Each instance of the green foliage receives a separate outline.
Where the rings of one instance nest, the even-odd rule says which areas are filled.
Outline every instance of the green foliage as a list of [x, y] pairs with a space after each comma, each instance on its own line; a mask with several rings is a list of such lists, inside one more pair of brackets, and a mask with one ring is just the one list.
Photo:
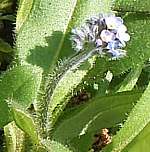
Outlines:
[[60, 113], [63, 109], [67, 103], [67, 100], [69, 100], [69, 94], [72, 93], [73, 89], [77, 87], [79, 83], [80, 83], [87, 73], [92, 67], [94, 63], [95, 59], [95, 57], [94, 56], [91, 60], [87, 61], [86, 61], [82, 64], [80, 63], [82, 65], [78, 65], [79, 63], [78, 63], [79, 61], [65, 72], [65, 73], [62, 77], [57, 83], [57, 85], [52, 94], [50, 100], [50, 104], [49, 111], [50, 115], [52, 112], [52, 117], [49, 118], [52, 119], [48, 121], [52, 121], [52, 123], [56, 122], [57, 118], [60, 114]]
[[141, 73], [143, 67], [144, 66], [140, 65], [138, 67], [131, 69], [131, 70], [122, 82], [117, 86], [116, 86], [115, 90], [118, 92], [129, 91], [133, 89], [136, 84], [139, 77]]
[[[114, 0], [60, 0], [20, 0], [18, 3], [18, 8], [16, 16], [16, 38], [14, 50], [7, 42], [0, 39], [0, 64], [4, 60], [3, 54], [7, 55], [15, 53], [15, 58], [6, 72], [1, 73], [0, 90], [0, 128], [4, 127], [5, 141], [6, 148], [3, 151], [20, 152], [26, 151], [45, 152], [53, 151], [56, 152], [85, 152], [90, 150], [94, 141], [94, 134], [105, 128], [116, 131], [112, 132], [112, 143], [106, 146], [102, 151], [109, 152], [120, 152], [149, 151], [149, 137], [150, 107], [149, 102], [150, 86], [149, 82], [150, 78], [149, 71], [150, 45], [150, 30], [149, 26], [150, 20], [149, 10], [150, 4], [149, 0], [138, 1], [132, 0]], [[131, 39], [125, 49], [127, 52], [127, 56], [118, 60], [110, 60], [106, 57], [103, 58], [93, 51], [92, 46], [88, 46], [81, 52], [75, 54], [71, 44], [70, 36], [72, 28], [82, 26], [85, 22], [85, 20], [100, 13], [110, 13], [113, 9], [122, 17], [128, 29]], [[13, 14], [10, 14], [12, 5], [12, 0], [0, 0], [0, 12], [5, 13], [0, 16], [0, 20], [14, 21]], [[82, 90], [90, 94], [88, 98], [82, 94]], [[118, 126], [122, 123], [122, 127]]]
[[143, 94], [139, 101], [137, 103], [132, 111], [128, 117], [128, 118], [123, 127], [117, 134], [114, 138], [113, 136], [113, 143], [106, 147], [106, 148], [104, 151], [110, 152], [109, 151], [115, 152], [122, 151], [127, 145], [133, 141], [134, 141], [134, 138], [143, 130], [145, 126], [149, 124], [150, 119], [150, 115], [149, 111], [150, 107], [149, 100], [150, 89], [150, 85], [149, 85], [146, 90]]
[[20, 107], [24, 109], [28, 108], [33, 101], [36, 101], [37, 94], [38, 92], [41, 79], [42, 72], [41, 69], [38, 68], [33, 66], [17, 66], [17, 67], [10, 69], [12, 70], [7, 71], [7, 73], [3, 75], [2, 79], [1, 77], [0, 87], [3, 91], [0, 92], [0, 98], [1, 102], [8, 100], [9, 105], [10, 104], [13, 104]]
[[16, 21], [16, 31], [18, 32], [21, 27], [26, 20], [30, 14], [31, 9], [33, 5], [33, 0], [27, 0], [29, 1], [25, 0], [20, 0], [19, 3], [17, 16]]
[[150, 1], [148, 0], [142, 0], [144, 1], [138, 0], [124, 0], [126, 1], [122, 0], [116, 0], [114, 4], [114, 9], [118, 11], [129, 12], [144, 12], [149, 13], [150, 11], [149, 9], [150, 5]]
[[38, 144], [39, 142], [37, 133], [36, 128], [36, 127], [31, 116], [30, 116], [26, 113], [20, 110], [16, 109], [13, 108], [13, 117], [15, 121], [15, 122], [19, 128], [20, 128], [27, 134], [29, 135], [27, 136], [30, 136], [32, 140], [35, 144]]
[[16, 135], [14, 129], [15, 128], [13, 128], [11, 123], [7, 124], [9, 125], [6, 125], [4, 129], [5, 133], [5, 137], [6, 143], [7, 151], [10, 151], [15, 152], [16, 148]]
[[150, 147], [149, 145], [150, 133], [149, 134], [150, 128], [150, 124], [148, 123], [144, 129], [139, 133], [137, 137], [135, 137], [135, 139], [125, 148], [126, 149], [122, 151], [124, 152], [126, 151], [131, 152], [141, 152], [143, 150], [146, 152], [148, 152]]
[[[64, 144], [68, 144], [74, 147], [79, 150], [83, 149], [83, 152], [88, 150], [93, 141], [93, 137], [96, 132], [105, 127], [108, 128], [115, 125], [116, 124], [118, 124], [127, 117], [126, 116], [125, 114], [129, 112], [133, 106], [133, 102], [134, 104], [142, 94], [139, 92], [126, 92], [128, 93], [123, 93], [115, 95], [103, 97], [101, 97], [98, 95], [93, 99], [86, 105], [83, 107], [81, 107], [81, 110], [76, 110], [76, 111], [72, 113], [72, 110], [65, 113], [64, 118], [62, 116], [61, 121], [61, 123], [55, 127], [54, 131], [53, 138], [58, 141]], [[68, 116], [70, 117], [65, 117]]]

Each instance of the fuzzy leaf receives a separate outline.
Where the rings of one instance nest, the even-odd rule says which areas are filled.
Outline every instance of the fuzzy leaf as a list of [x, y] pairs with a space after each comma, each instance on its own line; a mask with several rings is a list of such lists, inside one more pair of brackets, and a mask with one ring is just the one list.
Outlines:
[[32, 9], [33, 4], [33, 0], [21, 0], [19, 1], [19, 5], [16, 21], [16, 31], [18, 32], [21, 27], [24, 23], [26, 21], [27, 17], [29, 17], [31, 9]]
[[93, 95], [98, 92], [100, 94], [101, 92], [102, 96], [105, 95], [107, 87], [108, 87], [109, 83], [107, 79], [106, 79], [107, 63], [105, 59], [103, 58], [97, 58], [92, 69], [90, 69], [84, 78], [82, 82], [83, 83], [80, 83], [78, 90], [80, 90], [81, 88], [81, 90], [85, 89], [87, 91], [91, 93], [91, 95]]
[[139, 0], [116, 0], [113, 7], [114, 10], [128, 12], [148, 12], [146, 13], [150, 12], [150, 1], [148, 0], [141, 0], [143, 1]]
[[27, 108], [35, 100], [36, 100], [38, 90], [39, 90], [41, 79], [42, 72], [39, 68], [31, 66], [19, 66], [12, 69], [5, 74], [3, 76], [0, 83], [0, 87], [1, 91], [0, 94], [0, 98], [1, 102], [7, 99], [8, 100], [10, 99], [9, 103], [10, 101], [11, 103], [11, 99], [14, 99], [15, 102], [12, 103], [22, 107], [23, 108]]
[[15, 121], [15, 122], [20, 129], [21, 129], [30, 136], [33, 142], [37, 144], [39, 143], [38, 136], [37, 134], [35, 125], [31, 116], [30, 116], [26, 113], [18, 109], [13, 108], [13, 117]]
[[113, 137], [113, 139], [112, 144], [108, 145], [104, 151], [107, 152], [119, 152], [121, 151], [133, 141], [133, 142], [137, 135], [139, 135], [146, 126], [147, 125], [149, 124], [150, 120], [150, 112], [149, 114], [150, 108], [149, 100], [150, 96], [150, 83], [140, 99], [135, 106], [129, 116], [122, 129], [118, 132], [116, 136]]
[[144, 150], [144, 152], [149, 152], [150, 147], [149, 143], [150, 139], [150, 123], [148, 123], [145, 128], [140, 132], [142, 133], [138, 133], [140, 134], [136, 137], [135, 138], [127, 147], [128, 148], [124, 148], [126, 149], [122, 151], [125, 152], [140, 152]]

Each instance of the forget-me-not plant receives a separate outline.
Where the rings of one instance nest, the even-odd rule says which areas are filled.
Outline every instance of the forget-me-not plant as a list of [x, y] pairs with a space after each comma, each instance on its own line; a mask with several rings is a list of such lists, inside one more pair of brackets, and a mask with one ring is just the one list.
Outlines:
[[130, 37], [128, 33], [127, 34], [127, 29], [125, 25], [123, 24], [123, 20], [121, 17], [117, 17], [113, 14], [100, 14], [99, 17], [93, 17], [85, 21], [87, 22], [79, 29], [80, 28], [74, 28], [72, 31], [72, 35], [71, 39], [73, 42], [73, 48], [78, 52], [85, 49], [84, 48], [85, 44], [89, 44], [94, 45], [94, 50], [98, 52], [100, 55], [109, 54], [111, 55], [112, 59], [115, 59], [123, 57], [126, 55], [126, 51], [121, 48], [124, 48], [126, 46], [126, 42], [130, 40]]

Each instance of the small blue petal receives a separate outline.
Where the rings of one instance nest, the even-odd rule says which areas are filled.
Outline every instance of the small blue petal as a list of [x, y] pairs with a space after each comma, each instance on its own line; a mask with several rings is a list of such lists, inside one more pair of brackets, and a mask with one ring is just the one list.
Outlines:
[[118, 38], [121, 42], [125, 41], [126, 42], [130, 40], [130, 37], [128, 33], [119, 32], [116, 34], [116, 38]]
[[125, 56], [126, 56], [126, 51], [121, 49], [118, 49], [114, 50], [109, 50], [108, 53], [110, 53], [112, 55], [112, 59], [116, 59], [121, 58]]
[[120, 17], [110, 16], [109, 17], [105, 17], [105, 21], [108, 29], [118, 29], [119, 27], [119, 26], [123, 25], [123, 21]]
[[100, 36], [103, 41], [106, 42], [110, 42], [114, 40], [115, 38], [115, 34], [111, 32], [108, 30], [104, 30], [102, 31]]
[[102, 44], [102, 43], [101, 39], [97, 39], [95, 43], [96, 45], [96, 47], [100, 47]]
[[111, 50], [121, 48], [123, 47], [122, 42], [121, 44], [119, 40], [115, 40], [115, 41], [108, 42], [108, 44], [106, 48]]

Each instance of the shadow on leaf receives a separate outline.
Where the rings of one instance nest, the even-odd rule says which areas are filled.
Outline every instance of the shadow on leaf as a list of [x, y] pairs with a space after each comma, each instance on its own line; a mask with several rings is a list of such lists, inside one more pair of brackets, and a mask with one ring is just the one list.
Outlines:
[[66, 38], [63, 42], [64, 33], [63, 35], [63, 33], [59, 31], [54, 31], [56, 32], [53, 32], [52, 36], [48, 37], [45, 37], [47, 45], [47, 46], [44, 47], [40, 46], [36, 46], [34, 49], [30, 50], [30, 54], [27, 58], [27, 62], [33, 64], [31, 65], [35, 65], [39, 66], [44, 69], [45, 72], [49, 71], [51, 67], [52, 70], [58, 60], [59, 59], [64, 57], [68, 57], [72, 52], [71, 44], [70, 40]]

